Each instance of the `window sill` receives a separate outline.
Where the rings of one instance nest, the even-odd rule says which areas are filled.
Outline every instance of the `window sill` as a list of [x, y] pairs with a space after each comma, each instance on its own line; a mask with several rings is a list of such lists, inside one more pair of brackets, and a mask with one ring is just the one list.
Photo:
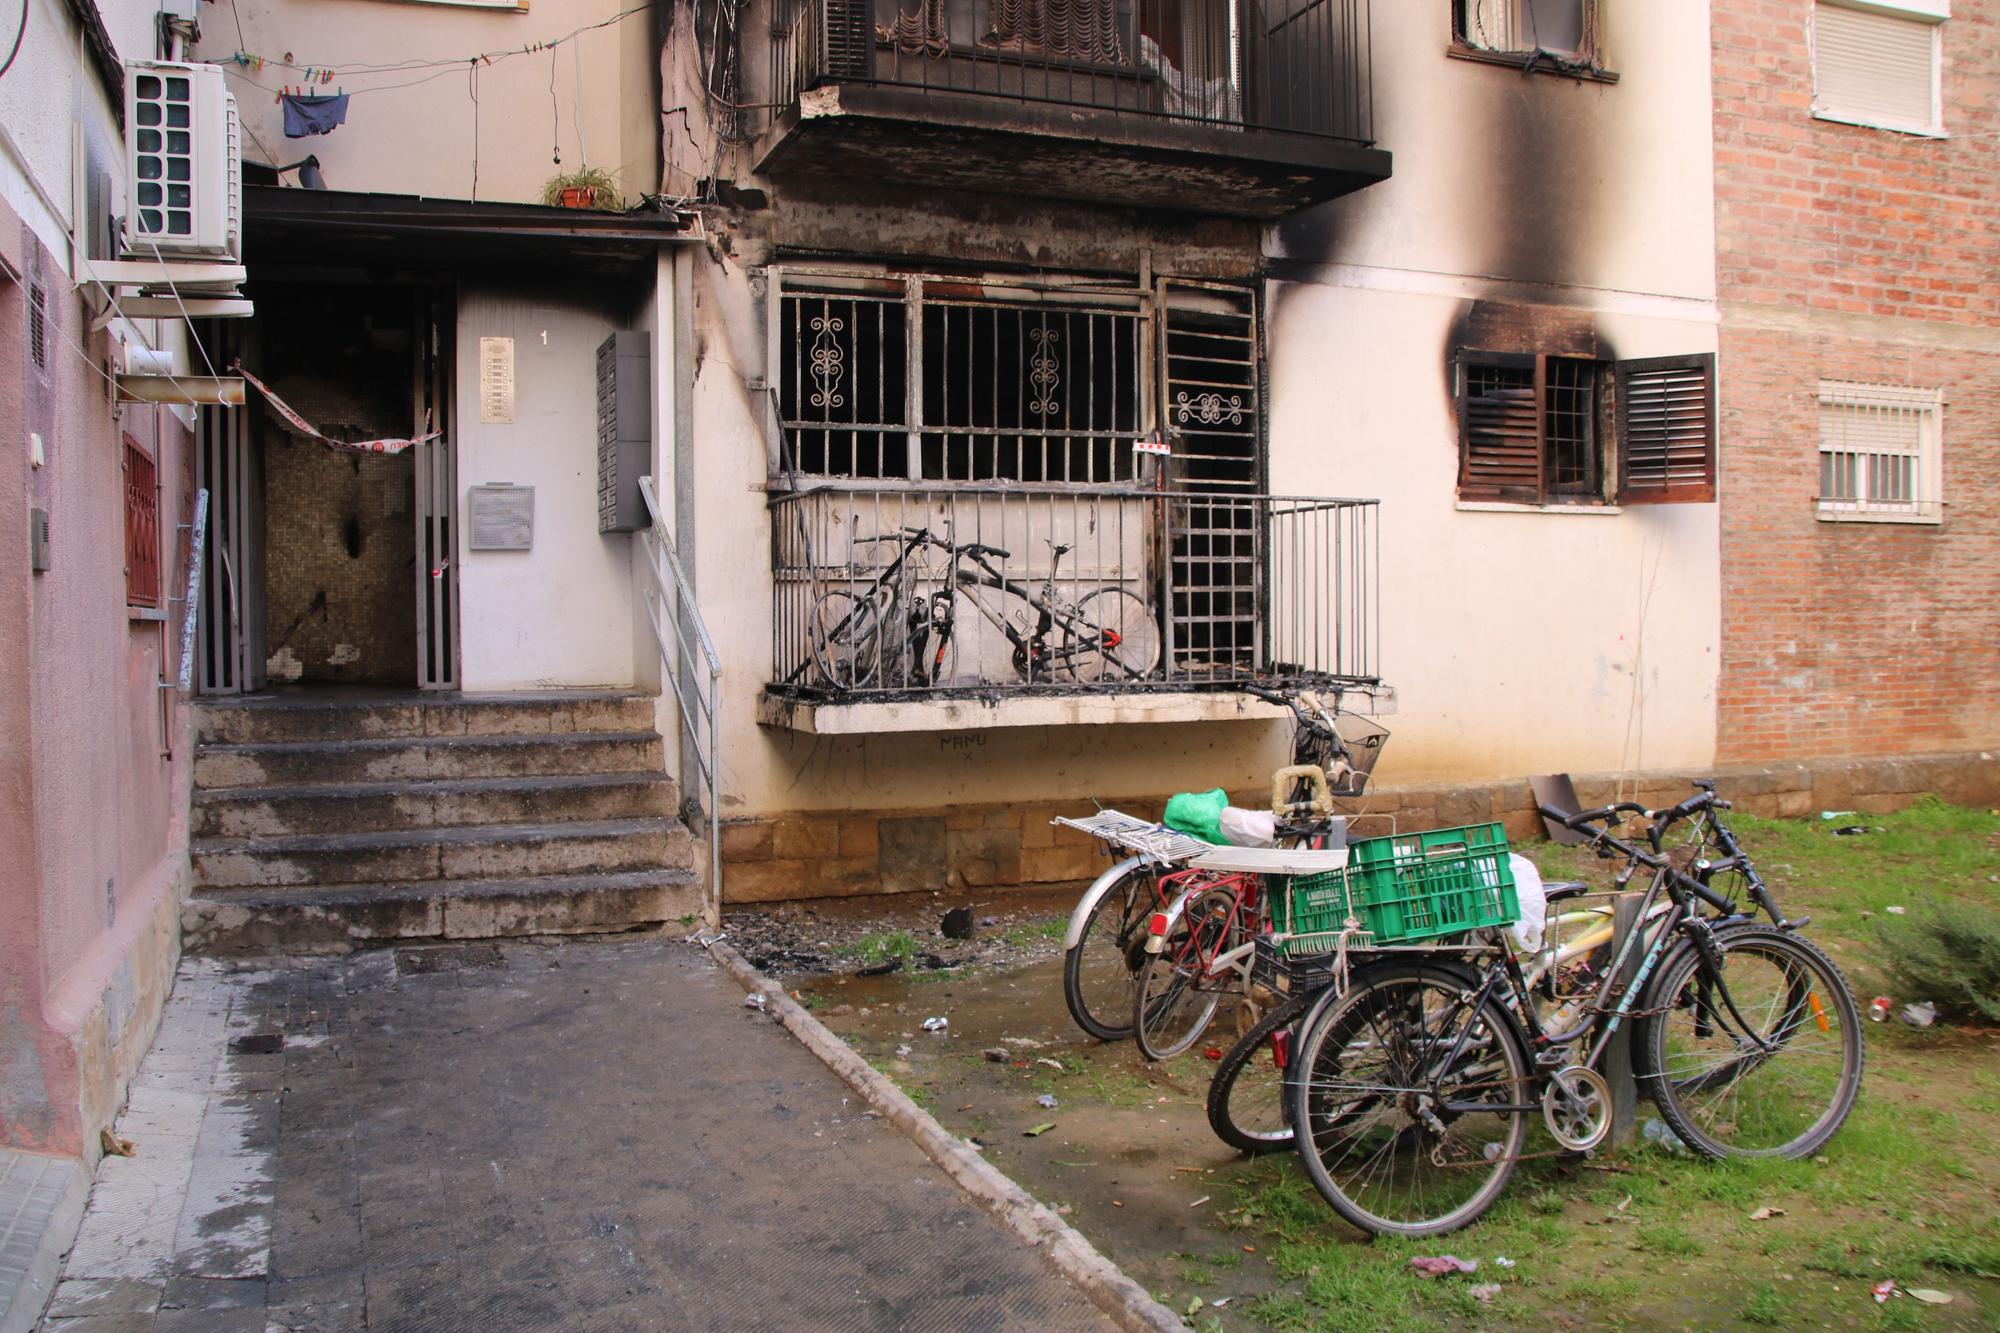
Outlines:
[[1455, 501], [1455, 509], [1464, 512], [1524, 513], [1586, 516], [1615, 516], [1623, 512], [1621, 506], [1605, 504], [1534, 504], [1513, 502], [1461, 500]]
[[1852, 512], [1817, 508], [1814, 515], [1819, 522], [1835, 524], [1892, 524], [1926, 526], [1940, 526], [1943, 518], [1942, 513], [1878, 513]]
[[1446, 48], [1446, 55], [1451, 58], [1505, 67], [1520, 72], [1529, 72], [1572, 79], [1577, 81], [1616, 85], [1621, 77], [1614, 71], [1592, 67], [1566, 67], [1556, 62], [1560, 57], [1547, 56], [1534, 60], [1535, 53], [1492, 51], [1455, 43]]
[[1925, 138], [1946, 139], [1950, 137], [1945, 129], [1940, 125], [1923, 126], [1911, 124], [1887, 122], [1846, 115], [1816, 107], [1811, 113], [1813, 119], [1825, 122]]
[[137, 622], [166, 622], [171, 618], [167, 609], [128, 605], [127, 610], [128, 621]]
[[832, 703], [792, 699], [766, 691], [758, 697], [758, 721], [766, 727], [820, 735], [873, 735], [891, 733], [927, 733], [1041, 726], [1208, 722], [1240, 720], [1267, 721], [1290, 717], [1289, 710], [1234, 691], [1051, 695], [997, 699], [965, 698], [870, 699]]

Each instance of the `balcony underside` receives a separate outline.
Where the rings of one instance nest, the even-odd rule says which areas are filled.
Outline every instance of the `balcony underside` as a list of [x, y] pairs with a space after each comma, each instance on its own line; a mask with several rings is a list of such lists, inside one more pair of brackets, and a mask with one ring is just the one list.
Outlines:
[[1115, 110], [866, 84], [843, 84], [813, 89], [780, 116], [760, 142], [756, 170], [777, 180], [875, 181], [928, 189], [947, 188], [1271, 221], [1388, 178], [1392, 166], [1388, 151], [1303, 134], [1205, 124]]

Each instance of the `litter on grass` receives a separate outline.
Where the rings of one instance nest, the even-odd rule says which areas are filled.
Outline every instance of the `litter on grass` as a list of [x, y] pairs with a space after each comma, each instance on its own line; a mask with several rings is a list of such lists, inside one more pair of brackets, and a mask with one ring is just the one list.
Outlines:
[[1058, 1100], [1054, 1095], [1045, 1093], [1037, 1097], [1037, 1104], [1046, 1109], [1055, 1109], [1058, 1104]]
[[921, 1025], [925, 1031], [934, 1033], [943, 1032], [948, 1028], [949, 1018], [939, 1016], [926, 1018]]
[[1762, 1221], [1784, 1216], [1787, 1211], [1783, 1208], [1765, 1206], [1759, 1208], [1749, 1215], [1749, 1220]]
[[763, 1011], [766, 1007], [767, 999], [763, 993], [752, 992], [746, 995], [743, 1006]]
[[1945, 1305], [1951, 1303], [1953, 1299], [1952, 1294], [1934, 1289], [1920, 1288], [1906, 1289], [1906, 1294], [1923, 1303], [1933, 1305]]
[[1046, 1122], [1029, 1128], [1023, 1132], [1023, 1137], [1038, 1137], [1055, 1128], [1055, 1122]]
[[1907, 1005], [1902, 1012], [1903, 1021], [1910, 1026], [1922, 1029], [1932, 1026], [1937, 1016], [1935, 1005], [1929, 1002]]
[[1477, 1301], [1483, 1304], [1490, 1304], [1497, 1298], [1501, 1291], [1500, 1285], [1496, 1283], [1474, 1284], [1469, 1289], [1469, 1294]]
[[1451, 1255], [1439, 1256], [1418, 1256], [1410, 1259], [1409, 1266], [1421, 1277], [1432, 1278], [1449, 1275], [1470, 1274], [1477, 1271], [1479, 1261], [1462, 1259]]

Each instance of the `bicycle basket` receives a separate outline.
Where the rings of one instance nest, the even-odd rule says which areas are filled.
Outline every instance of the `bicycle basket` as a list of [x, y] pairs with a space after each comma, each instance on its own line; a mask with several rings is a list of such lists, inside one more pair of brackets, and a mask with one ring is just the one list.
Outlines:
[[1358, 714], [1342, 711], [1335, 716], [1335, 730], [1348, 753], [1349, 771], [1332, 784], [1333, 795], [1351, 797], [1361, 795], [1390, 733], [1371, 718]]
[[1490, 823], [1360, 840], [1350, 845], [1349, 878], [1353, 893], [1361, 899], [1361, 916], [1377, 943], [1431, 939], [1514, 922], [1520, 912], [1503, 824]]

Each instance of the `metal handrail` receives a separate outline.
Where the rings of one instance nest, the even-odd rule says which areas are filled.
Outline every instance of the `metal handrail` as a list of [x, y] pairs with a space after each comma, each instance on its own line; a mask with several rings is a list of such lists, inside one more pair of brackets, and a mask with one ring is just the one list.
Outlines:
[[185, 597], [180, 599], [182, 610], [182, 631], [177, 675], [174, 681], [160, 681], [160, 688], [186, 693], [192, 688], [201, 581], [210, 493], [205, 487], [197, 490], [192, 521], [189, 525], [189, 556]]
[[[709, 851], [709, 875], [704, 897], [711, 926], [719, 923], [721, 896], [719, 819], [719, 748], [718, 695], [723, 666], [698, 608], [698, 603], [664, 519], [651, 476], [645, 476], [638, 483], [650, 520], [645, 535], [651, 547], [647, 568], [652, 577], [646, 591], [647, 614], [660, 652], [662, 678], [671, 686], [683, 727], [687, 732], [705, 792]], [[698, 651], [705, 665], [706, 688], [699, 673], [689, 672], [684, 686], [680, 667], [690, 653]], [[676, 598], [670, 614], [665, 604], [670, 588]], [[671, 628], [672, 640], [662, 625], [663, 618]]]

